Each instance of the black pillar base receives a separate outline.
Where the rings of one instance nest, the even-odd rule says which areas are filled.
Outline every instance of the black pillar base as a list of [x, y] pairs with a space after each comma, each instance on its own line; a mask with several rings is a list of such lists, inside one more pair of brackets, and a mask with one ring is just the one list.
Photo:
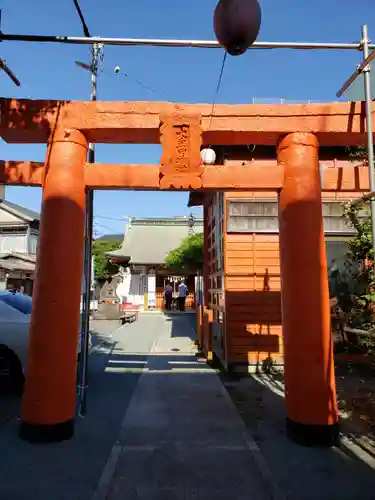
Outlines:
[[297, 423], [287, 418], [286, 421], [286, 431], [289, 438], [297, 444], [305, 446], [326, 447], [338, 446], [340, 442], [340, 436], [338, 423], [330, 425], [317, 425]]
[[33, 443], [55, 443], [71, 439], [74, 434], [74, 419], [68, 421], [56, 424], [49, 425], [31, 424], [25, 422], [21, 422], [19, 430], [19, 435], [20, 439]]

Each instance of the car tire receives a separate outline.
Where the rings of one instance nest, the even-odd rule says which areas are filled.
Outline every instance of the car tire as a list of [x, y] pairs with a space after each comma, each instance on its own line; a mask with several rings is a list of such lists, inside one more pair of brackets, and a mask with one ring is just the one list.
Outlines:
[[21, 395], [23, 392], [25, 378], [23, 372], [21, 363], [13, 351], [6, 347], [0, 347], [0, 396], [11, 395]]

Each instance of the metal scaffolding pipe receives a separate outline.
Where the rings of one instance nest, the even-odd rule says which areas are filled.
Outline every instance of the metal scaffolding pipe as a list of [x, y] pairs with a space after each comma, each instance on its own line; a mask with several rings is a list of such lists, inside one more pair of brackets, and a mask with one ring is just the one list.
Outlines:
[[[373, 129], [372, 104], [371, 85], [371, 66], [367, 65], [364, 70], [364, 83], [366, 114], [367, 142], [367, 148], [369, 172], [369, 184], [371, 193], [375, 191], [375, 163], [374, 152]], [[368, 29], [367, 25], [362, 25], [362, 34], [363, 56], [364, 62], [369, 56], [369, 48]], [[375, 200], [372, 196], [370, 199], [371, 213], [372, 237], [372, 250], [375, 251]]]
[[366, 59], [360, 64], [356, 70], [348, 79], [341, 88], [336, 95], [337, 97], [341, 97], [346, 90], [348, 89], [361, 73], [363, 73], [369, 65], [375, 58], [375, 51], [374, 51], [366, 57]]
[[356, 206], [362, 203], [364, 203], [374, 198], [375, 198], [375, 191], [372, 191], [368, 193], [359, 198], [352, 201], [351, 204], [352, 206]]
[[[221, 46], [217, 41], [211, 40], [179, 40], [157, 39], [133, 38], [80, 37], [69, 36], [31, 35], [14, 34], [0, 33], [0, 41], [20, 41], [42, 43], [86, 44], [91, 45], [97, 43], [105, 45], [132, 46], [148, 46], [171, 47], [185, 47], [208, 48], [221, 48]], [[292, 42], [255, 42], [249, 49], [285, 49], [308, 50], [320, 50], [324, 49], [337, 50], [361, 50], [361, 43], [346, 43]], [[375, 44], [370, 44], [369, 49], [375, 49]]]

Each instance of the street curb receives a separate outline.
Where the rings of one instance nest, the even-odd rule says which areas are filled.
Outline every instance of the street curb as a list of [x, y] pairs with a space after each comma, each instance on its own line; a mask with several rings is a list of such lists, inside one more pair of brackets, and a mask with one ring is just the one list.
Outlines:
[[[106, 500], [110, 491], [111, 483], [117, 469], [123, 448], [121, 441], [121, 437], [126, 423], [127, 414], [136, 390], [135, 388], [126, 410], [120, 426], [119, 437], [113, 446], [103, 470], [97, 486], [90, 500]], [[158, 339], [155, 339], [150, 348], [149, 355], [153, 350], [158, 340]], [[145, 368], [143, 367], [139, 377], [141, 377]], [[139, 381], [138, 379], [137, 386]]]
[[112, 448], [110, 455], [103, 470], [103, 471], [96, 489], [92, 497], [92, 500], [106, 500], [109, 492], [112, 480], [117, 468], [118, 464], [122, 451], [122, 446], [120, 442], [121, 441], [117, 441]]
[[245, 442], [247, 447], [252, 455], [258, 469], [262, 477], [263, 483], [267, 490], [269, 491], [271, 500], [286, 500], [287, 498], [285, 494], [281, 489], [279, 484], [268, 465], [268, 464], [254, 438], [239, 414], [235, 405], [218, 375], [220, 384], [221, 392], [230, 410], [235, 416], [239, 423], [239, 427], [241, 427], [241, 434]]

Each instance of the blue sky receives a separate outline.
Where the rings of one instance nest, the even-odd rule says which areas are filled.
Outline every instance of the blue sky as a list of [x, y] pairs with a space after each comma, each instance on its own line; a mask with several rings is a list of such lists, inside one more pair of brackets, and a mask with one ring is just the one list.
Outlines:
[[[212, 102], [223, 55], [221, 50], [211, 49], [133, 47], [106, 47], [104, 54], [103, 72], [100, 76], [98, 98], [102, 100], [168, 100], [176, 102]], [[218, 101], [222, 103], [250, 103], [254, 98], [280, 98], [302, 100], [335, 100], [335, 94], [360, 60], [360, 54], [347, 52], [269, 51], [252, 50], [243, 56], [228, 58]], [[92, 35], [127, 37], [198, 39], [214, 39], [212, 21], [216, 0], [191, 0], [187, 2], [167, 0], [139, 0], [135, 1], [105, 0], [79, 0]], [[362, 23], [369, 23], [369, 34], [375, 38], [375, 2], [370, 0], [260, 0], [263, 16], [262, 25], [258, 41], [318, 41], [352, 42], [360, 40]], [[1, 96], [31, 98], [89, 100], [90, 75], [74, 66], [74, 60], [89, 61], [89, 47], [73, 45], [32, 44], [17, 42], [2, 42], [1, 55], [21, 80], [22, 88], [17, 88], [1, 73]], [[106, 192], [95, 192], [95, 227], [98, 234], [123, 231], [123, 216], [164, 216], [188, 214], [186, 193]], [[37, 34], [82, 35], [81, 26], [71, 0], [0, 0], [2, 10], [2, 32]], [[97, 161], [111, 163], [159, 163], [160, 147], [153, 145], [97, 145]], [[40, 145], [10, 145], [0, 141], [0, 158], [5, 159], [40, 161], [44, 159], [45, 147]], [[7, 187], [6, 199], [36, 210], [40, 209], [41, 189]], [[131, 78], [114, 74], [113, 70], [118, 64]], [[153, 88], [158, 94], [149, 91], [135, 82], [136, 79]]]

